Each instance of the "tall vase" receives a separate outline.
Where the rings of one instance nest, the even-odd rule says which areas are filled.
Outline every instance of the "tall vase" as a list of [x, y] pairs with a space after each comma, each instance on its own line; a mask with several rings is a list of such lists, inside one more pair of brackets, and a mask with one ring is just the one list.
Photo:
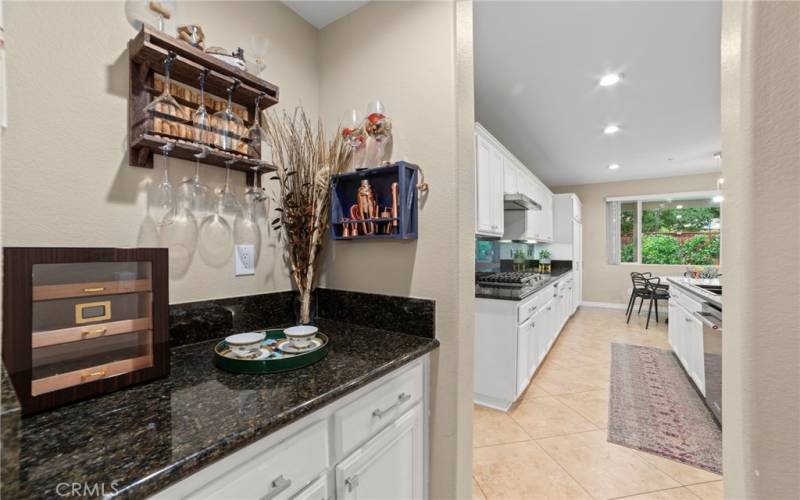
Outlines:
[[307, 291], [307, 297], [304, 293], [299, 293], [295, 296], [293, 306], [294, 319], [296, 325], [314, 325], [317, 314], [317, 309], [316, 294], [311, 291]]

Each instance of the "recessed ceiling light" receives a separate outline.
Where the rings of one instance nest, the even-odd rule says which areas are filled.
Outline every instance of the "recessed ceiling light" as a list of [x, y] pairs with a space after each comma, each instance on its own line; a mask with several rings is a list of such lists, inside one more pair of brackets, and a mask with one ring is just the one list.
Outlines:
[[603, 76], [599, 81], [599, 86], [611, 86], [615, 85], [621, 81], [621, 75], [616, 73], [610, 73]]
[[620, 168], [620, 165], [615, 163], [614, 164], [610, 164], [608, 167], [609, 170], [615, 170]]
[[603, 131], [604, 134], [609, 135], [614, 134], [620, 131], [620, 127], [617, 125], [612, 124], [607, 126], [606, 126]]
[[677, 204], [676, 209], [683, 209], [683, 205], [678, 205]]

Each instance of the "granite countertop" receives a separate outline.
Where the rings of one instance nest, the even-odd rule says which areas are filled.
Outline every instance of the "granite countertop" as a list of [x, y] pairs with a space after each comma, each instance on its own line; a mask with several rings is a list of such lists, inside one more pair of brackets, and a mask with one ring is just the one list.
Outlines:
[[212, 350], [217, 339], [172, 349], [170, 377], [21, 419], [20, 429], [3, 429], [2, 498], [54, 498], [57, 484], [78, 482], [103, 485], [99, 495], [115, 493], [123, 498], [147, 496], [195, 472], [201, 468], [253, 442], [437, 348], [438, 340], [319, 319], [317, 324], [330, 338], [330, 351], [327, 357], [314, 365], [295, 371], [268, 375], [243, 375], [224, 372], [214, 367]]
[[478, 291], [476, 286], [475, 298], [482, 298], [502, 300], [519, 301], [523, 300], [531, 296], [562, 279], [565, 275], [573, 271], [572, 269], [559, 269], [546, 276], [549, 276], [540, 282], [538, 287], [532, 289], [524, 295], [519, 297], [505, 296], [488, 292], [484, 290]]
[[722, 286], [719, 278], [711, 279], [697, 279], [682, 277], [667, 277], [666, 279], [672, 284], [697, 296], [701, 299], [709, 302], [721, 308], [722, 306], [722, 296], [713, 293], [696, 285]]

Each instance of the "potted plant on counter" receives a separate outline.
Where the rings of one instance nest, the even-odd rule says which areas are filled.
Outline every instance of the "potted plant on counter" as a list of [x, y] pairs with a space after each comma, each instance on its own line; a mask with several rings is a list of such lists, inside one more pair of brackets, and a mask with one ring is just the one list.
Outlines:
[[551, 251], [547, 249], [541, 249], [539, 252], [539, 273], [551, 273]]
[[279, 184], [279, 216], [272, 221], [273, 229], [282, 228], [286, 238], [288, 264], [299, 295], [298, 323], [304, 325], [312, 323], [311, 303], [319, 262], [318, 258], [322, 249], [329, 223], [330, 185], [331, 176], [344, 170], [349, 158], [340, 134], [335, 134], [330, 142], [326, 141], [321, 121], [314, 127], [303, 110], [299, 108], [291, 115], [284, 111], [280, 118], [273, 113], [268, 116], [267, 125], [273, 148], [272, 160], [277, 168], [275, 179]]

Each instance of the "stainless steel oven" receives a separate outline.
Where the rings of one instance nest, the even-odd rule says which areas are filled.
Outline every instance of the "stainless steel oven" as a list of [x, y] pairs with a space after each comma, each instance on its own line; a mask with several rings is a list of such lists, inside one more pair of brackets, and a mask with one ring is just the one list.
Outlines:
[[695, 317], [703, 323], [703, 341], [706, 403], [720, 424], [722, 420], [721, 414], [722, 356], [722, 308], [709, 302], [704, 302], [701, 311], [694, 313]]

